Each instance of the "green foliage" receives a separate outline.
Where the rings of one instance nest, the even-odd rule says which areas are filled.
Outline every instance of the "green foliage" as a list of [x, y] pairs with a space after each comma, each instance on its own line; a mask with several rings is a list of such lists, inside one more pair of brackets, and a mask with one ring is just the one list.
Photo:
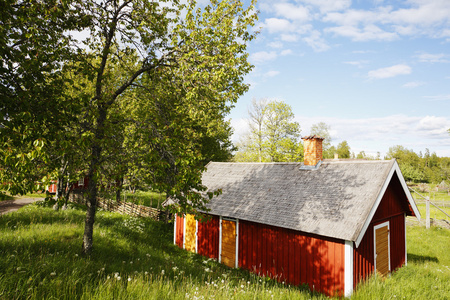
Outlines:
[[291, 161], [301, 161], [303, 157], [303, 148], [300, 139], [300, 125], [294, 121], [294, 115], [290, 106], [281, 101], [270, 101], [262, 100], [258, 102], [253, 100], [252, 109], [249, 111], [251, 131], [248, 136], [245, 136], [238, 146], [239, 150], [234, 159], [236, 161], [262, 161], [266, 162]]
[[448, 181], [450, 178], [450, 158], [446, 157], [439, 157], [434, 153], [430, 154], [430, 152], [427, 148], [424, 154], [420, 153], [418, 154], [411, 150], [405, 148], [402, 146], [398, 145], [390, 148], [386, 155], [385, 159], [390, 159], [395, 158], [398, 162], [404, 177], [407, 181], [416, 182], [439, 183], [443, 181]]
[[64, 62], [74, 59], [70, 49], [71, 38], [64, 32], [82, 29], [87, 23], [78, 1], [16, 1], [2, 0], [0, 6], [1, 25], [0, 30], [0, 55], [2, 62], [0, 66], [0, 141], [2, 145], [0, 152], [0, 180], [3, 184], [2, 188], [14, 194], [21, 194], [41, 188], [36, 184], [40, 181], [46, 181], [48, 174], [46, 148], [48, 140], [52, 140], [57, 132], [63, 129], [66, 124], [72, 120], [77, 111], [71, 98], [62, 96], [66, 80], [63, 70]]
[[[131, 185], [147, 185], [178, 200], [177, 211], [195, 211], [209, 201], [199, 193], [204, 190], [200, 180], [205, 163], [212, 159], [228, 160], [233, 149], [230, 139], [231, 129], [225, 118], [236, 101], [249, 88], [242, 78], [252, 69], [246, 51], [247, 43], [256, 36], [250, 30], [257, 20], [253, 2], [245, 9], [240, 1], [213, 1], [208, 5], [198, 9], [196, 2], [135, 0], [97, 2], [99, 1], [74, 1], [23, 2], [7, 1], [3, 9], [0, 39], [4, 61], [1, 74], [1, 109], [0, 140], [3, 146], [0, 153], [0, 179], [13, 194], [36, 190], [39, 182], [47, 183], [52, 179], [58, 178], [60, 182], [69, 182], [82, 175], [89, 177], [88, 204], [84, 242], [85, 251], [90, 252], [97, 195], [100, 189], [115, 185], [120, 192], [121, 184], [128, 176]], [[71, 32], [86, 29], [90, 35], [80, 41], [71, 39]]]
[[330, 134], [329, 131], [331, 128], [330, 126], [323, 122], [318, 122], [320, 123], [314, 124], [311, 127], [310, 135], [315, 135], [325, 138], [322, 142], [323, 156], [323, 158], [334, 158], [334, 153], [331, 153], [330, 148], [332, 139]]

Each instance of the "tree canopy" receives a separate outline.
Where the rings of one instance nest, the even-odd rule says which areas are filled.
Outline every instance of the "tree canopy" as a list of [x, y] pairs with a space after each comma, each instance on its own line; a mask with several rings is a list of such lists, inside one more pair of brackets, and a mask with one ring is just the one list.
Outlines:
[[269, 162], [292, 161], [301, 161], [303, 156], [303, 148], [300, 139], [300, 125], [294, 119], [294, 115], [290, 106], [282, 101], [269, 101], [264, 99], [259, 101], [253, 100], [252, 105], [249, 109], [249, 121], [250, 131], [248, 135], [244, 136], [241, 142], [237, 145], [238, 149], [234, 159], [237, 161], [252, 161]]
[[[185, 4], [174, 1], [127, 0], [87, 1], [76, 0], [35, 2], [4, 0], [2, 4], [2, 26], [0, 36], [3, 64], [0, 92], [2, 116], [0, 130], [0, 137], [4, 147], [1, 153], [1, 178], [5, 188], [14, 193], [23, 193], [37, 188], [36, 183], [59, 171], [70, 156], [77, 166], [71, 171], [86, 174], [89, 181], [83, 251], [90, 254], [93, 243], [93, 228], [98, 193], [103, 180], [116, 180], [131, 173], [140, 173], [143, 180], [178, 200], [177, 211], [195, 211], [203, 208], [208, 199], [201, 192], [205, 190], [200, 181], [205, 162], [212, 158], [227, 159], [232, 151], [230, 139], [231, 127], [224, 119], [236, 101], [248, 88], [242, 79], [251, 69], [246, 51], [247, 43], [256, 36], [251, 29], [257, 19], [253, 2], [245, 9], [238, 0], [222, 1], [211, 0], [209, 5], [200, 8], [193, 0]], [[77, 40], [73, 36], [86, 36]]]

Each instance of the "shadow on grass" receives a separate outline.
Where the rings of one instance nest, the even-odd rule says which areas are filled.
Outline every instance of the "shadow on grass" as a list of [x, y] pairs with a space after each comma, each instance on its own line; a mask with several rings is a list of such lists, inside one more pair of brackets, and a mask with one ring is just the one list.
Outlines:
[[[140, 273], [146, 279], [153, 273], [153, 278], [162, 278], [169, 280], [175, 291], [186, 289], [186, 281], [202, 285], [213, 280], [228, 278], [236, 288], [247, 282], [265, 282], [267, 286], [284, 286], [274, 280], [258, 277], [245, 270], [231, 269], [215, 261], [178, 248], [173, 242], [173, 225], [142, 218], [134, 218], [139, 223], [144, 225], [142, 230], [136, 230], [136, 226], [128, 221], [128, 217], [113, 213], [97, 213], [93, 253], [85, 258], [81, 254], [81, 249], [85, 212], [73, 210], [61, 212], [46, 208], [30, 208], [0, 219], [0, 229], [7, 233], [8, 238], [0, 238], [0, 253], [3, 258], [0, 262], [0, 282], [7, 298], [21, 298], [13, 293], [18, 290], [30, 289], [37, 290], [35, 298], [45, 298], [58, 297], [57, 291], [70, 290], [74, 298], [79, 298], [88, 291], [94, 291], [106, 282], [108, 277], [114, 278], [116, 273], [126, 279]], [[289, 288], [315, 295], [307, 286], [290, 287]], [[54, 281], [51, 274], [57, 274], [61, 286], [52, 285]], [[180, 276], [186, 279], [180, 280]]]
[[432, 262], [439, 263], [439, 259], [437, 257], [433, 257], [424, 255], [417, 255], [408, 253], [407, 256], [408, 262], [423, 263], [428, 262]]

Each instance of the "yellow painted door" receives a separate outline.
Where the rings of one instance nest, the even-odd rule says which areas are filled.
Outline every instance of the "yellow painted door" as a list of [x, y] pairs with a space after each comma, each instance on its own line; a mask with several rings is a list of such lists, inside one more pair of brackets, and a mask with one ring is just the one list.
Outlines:
[[236, 260], [235, 256], [236, 252], [236, 222], [227, 220], [222, 220], [222, 237], [221, 258], [221, 262], [226, 265], [234, 268]]
[[389, 269], [389, 231], [388, 226], [384, 226], [376, 229], [375, 232], [376, 254], [376, 271], [378, 275], [384, 276], [388, 274], [390, 270]]
[[196, 221], [194, 217], [194, 215], [188, 214], [186, 216], [185, 243], [185, 249], [192, 252], [195, 252], [196, 240]]

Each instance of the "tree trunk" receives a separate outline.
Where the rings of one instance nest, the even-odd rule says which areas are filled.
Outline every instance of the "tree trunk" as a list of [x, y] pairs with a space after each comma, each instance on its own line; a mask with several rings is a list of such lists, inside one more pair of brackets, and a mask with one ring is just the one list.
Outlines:
[[104, 125], [106, 118], [106, 108], [99, 108], [99, 115], [97, 119], [97, 124], [95, 132], [95, 136], [91, 150], [91, 160], [88, 173], [89, 182], [88, 187], [87, 210], [86, 214], [85, 227], [83, 239], [82, 252], [88, 256], [92, 251], [93, 245], [93, 229], [95, 218], [97, 203], [98, 185], [97, 187], [98, 179], [97, 172], [99, 172], [99, 167], [102, 157], [101, 158], [102, 152], [101, 142], [104, 137]]
[[120, 179], [116, 181], [116, 202], [120, 202], [121, 190], [122, 190], [123, 182], [123, 177], [120, 178]]
[[[89, 179], [88, 191], [86, 216], [85, 223], [85, 228], [83, 238], [82, 252], [87, 255], [92, 252], [93, 242], [93, 228], [95, 220], [96, 209], [97, 203], [97, 179], [95, 173], [96, 160], [93, 155], [90, 168], [89, 169], [88, 179]], [[94, 148], [92, 153], [97, 152]]]

